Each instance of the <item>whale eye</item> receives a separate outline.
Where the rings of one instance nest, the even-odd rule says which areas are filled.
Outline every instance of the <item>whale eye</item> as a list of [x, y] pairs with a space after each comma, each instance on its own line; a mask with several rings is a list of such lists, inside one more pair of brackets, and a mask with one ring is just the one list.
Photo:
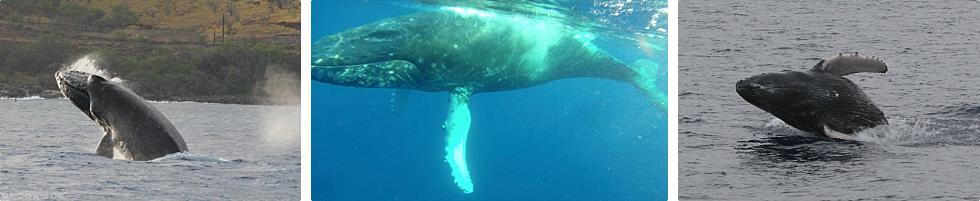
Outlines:
[[392, 30], [378, 30], [380, 31], [375, 31], [366, 35], [365, 40], [372, 41], [392, 41], [401, 37], [401, 32]]

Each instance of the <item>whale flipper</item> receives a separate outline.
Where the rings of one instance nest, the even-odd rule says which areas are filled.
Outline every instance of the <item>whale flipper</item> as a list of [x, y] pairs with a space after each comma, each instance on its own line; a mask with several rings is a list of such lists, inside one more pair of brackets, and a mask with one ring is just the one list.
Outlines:
[[103, 137], [102, 138], [96, 150], [97, 155], [103, 156], [109, 158], [113, 158], [113, 148], [114, 144], [113, 144], [110, 131], [107, 131]]
[[823, 60], [817, 64], [814, 68], [820, 69], [824, 71], [835, 75], [842, 76], [854, 73], [862, 72], [885, 73], [887, 70], [887, 65], [881, 60], [876, 57], [866, 57], [858, 55], [858, 53], [848, 54], [839, 53], [838, 55]]
[[470, 111], [468, 105], [472, 92], [466, 88], [456, 88], [450, 92], [450, 106], [447, 118], [443, 126], [447, 133], [447, 143], [445, 149], [446, 153], [445, 158], [451, 169], [453, 178], [455, 182], [464, 193], [473, 193], [473, 186], [466, 161], [466, 143], [471, 121]]

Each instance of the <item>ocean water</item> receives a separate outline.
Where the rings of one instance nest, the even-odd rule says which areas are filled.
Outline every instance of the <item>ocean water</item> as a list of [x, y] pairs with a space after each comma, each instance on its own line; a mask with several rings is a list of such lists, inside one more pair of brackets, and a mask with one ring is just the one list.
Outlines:
[[195, 103], [153, 103], [169, 119], [180, 132], [190, 152], [174, 154], [152, 161], [130, 161], [109, 159], [95, 154], [95, 148], [103, 134], [102, 128], [88, 118], [66, 99], [32, 99], [24, 100], [2, 99], [0, 103], [0, 162], [0, 200], [298, 200], [300, 196], [300, 152], [297, 139], [291, 141], [274, 138], [299, 134], [270, 133], [267, 117], [282, 113], [295, 114], [299, 107], [239, 105]]
[[[412, 91], [403, 109], [396, 113], [391, 111], [392, 90], [335, 86], [314, 81], [312, 85], [312, 195], [314, 200], [627, 200], [665, 200], [667, 188], [666, 117], [653, 106], [648, 98], [630, 84], [591, 78], [576, 78], [556, 81], [520, 90], [475, 94], [471, 100], [472, 122], [468, 142], [467, 159], [475, 191], [465, 195], [454, 182], [444, 158], [445, 132], [441, 126], [447, 115], [449, 94]], [[448, 4], [515, 13], [534, 13], [543, 10], [558, 12], [572, 26], [596, 26], [594, 32], [602, 33], [595, 44], [624, 62], [643, 58], [666, 63], [666, 55], [644, 53], [635, 33], [656, 33], [655, 29], [647, 29], [651, 20], [650, 12], [643, 12], [638, 3], [657, 3], [648, 1], [637, 1], [618, 8], [636, 8], [636, 12], [615, 14], [610, 5], [601, 2], [545, 3], [531, 2], [524, 4], [482, 2], [460, 5], [451, 2], [429, 1], [425, 4], [409, 1], [380, 2], [372, 1], [315, 1], [312, 5], [312, 38], [314, 42], [322, 37], [358, 26], [391, 17], [429, 10]], [[665, 16], [653, 26], [665, 24]]]
[[[980, 14], [980, 2], [957, 0], [927, 1], [705, 1], [680, 1], [680, 103], [680, 167], [680, 199], [704, 200], [980, 200], [980, 136], [980, 86]], [[735, 81], [761, 73], [809, 69], [822, 58], [846, 51], [878, 56], [888, 64], [889, 72], [882, 74], [853, 74], [845, 77], [855, 82], [886, 115], [891, 124], [864, 131], [857, 135], [860, 141], [830, 140], [796, 130], [743, 100], [735, 92]]]

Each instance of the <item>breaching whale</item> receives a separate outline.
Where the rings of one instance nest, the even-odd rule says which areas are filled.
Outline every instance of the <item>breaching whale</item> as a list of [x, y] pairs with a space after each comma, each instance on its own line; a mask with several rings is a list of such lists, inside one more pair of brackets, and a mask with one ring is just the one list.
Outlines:
[[471, 120], [468, 106], [471, 96], [476, 93], [504, 91], [529, 87], [560, 79], [583, 77], [608, 79], [630, 83], [643, 91], [660, 111], [666, 113], [666, 87], [659, 84], [667, 77], [660, 64], [642, 59], [629, 67], [591, 43], [594, 37], [591, 33], [571, 28], [555, 20], [535, 19], [467, 8], [452, 7], [440, 10], [423, 12], [391, 18], [351, 29], [322, 38], [312, 45], [312, 80], [341, 86], [446, 92], [450, 93], [450, 107], [448, 116], [443, 126], [447, 133], [446, 160], [450, 166], [456, 184], [466, 193], [471, 193], [473, 188], [466, 162], [466, 142]]
[[859, 131], [888, 123], [882, 111], [878, 109], [862, 90], [851, 81], [841, 76], [853, 73], [866, 72], [884, 73], [888, 69], [884, 62], [875, 57], [867, 57], [854, 54], [840, 54], [820, 61], [811, 69], [805, 72], [793, 71], [785, 71], [777, 73], [766, 73], [741, 80], [736, 83], [736, 91], [744, 100], [773, 115], [793, 127], [808, 132], [822, 134], [830, 137], [844, 139], [854, 139], [851, 135]]
[[153, 106], [137, 95], [124, 87], [107, 80], [100, 76], [78, 71], [59, 71], [55, 76], [59, 87], [64, 96], [68, 99], [86, 115], [101, 126], [105, 132], [96, 150], [97, 155], [118, 159], [143, 161], [155, 159], [173, 153], [187, 151], [186, 145], [179, 133], [169, 120]]

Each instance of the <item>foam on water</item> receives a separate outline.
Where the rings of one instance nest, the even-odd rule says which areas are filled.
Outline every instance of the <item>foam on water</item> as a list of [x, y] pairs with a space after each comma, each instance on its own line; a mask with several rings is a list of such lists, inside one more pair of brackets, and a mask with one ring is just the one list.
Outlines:
[[211, 103], [205, 102], [187, 101], [175, 101], [157, 100], [147, 100], [147, 102], [156, 103], [186, 103], [205, 104], [221, 104], [219, 103]]
[[[980, 126], [969, 122], [948, 120], [931, 118], [911, 117], [889, 117], [889, 125], [883, 125], [863, 130], [852, 135], [854, 137], [845, 140], [850, 140], [885, 145], [914, 146], [943, 145], [957, 145], [978, 144], [974, 138], [965, 137], [977, 134], [975, 131], [980, 130]], [[814, 137], [817, 135], [796, 129], [777, 118], [772, 118], [764, 127], [765, 131], [787, 135], [793, 135]]]
[[0, 100], [41, 100], [45, 99], [39, 96], [35, 95], [36, 96], [22, 97], [0, 97]]
[[176, 160], [181, 161], [194, 161], [217, 162], [228, 162], [228, 160], [212, 156], [195, 154], [190, 152], [179, 152], [177, 153], [169, 154], [163, 157], [151, 160], [151, 161], [155, 162], [166, 161], [172, 161]]
[[777, 133], [787, 135], [793, 135], [811, 137], [817, 137], [814, 134], [799, 130], [787, 124], [780, 119], [776, 118], [771, 118], [762, 129], [766, 131], [772, 133]]
[[922, 119], [893, 118], [895, 119], [890, 119], [891, 124], [879, 126], [861, 131], [855, 134], [856, 140], [866, 142], [881, 144], [903, 144], [921, 142], [932, 139], [942, 134], [941, 129], [935, 127], [936, 123], [929, 120]]

